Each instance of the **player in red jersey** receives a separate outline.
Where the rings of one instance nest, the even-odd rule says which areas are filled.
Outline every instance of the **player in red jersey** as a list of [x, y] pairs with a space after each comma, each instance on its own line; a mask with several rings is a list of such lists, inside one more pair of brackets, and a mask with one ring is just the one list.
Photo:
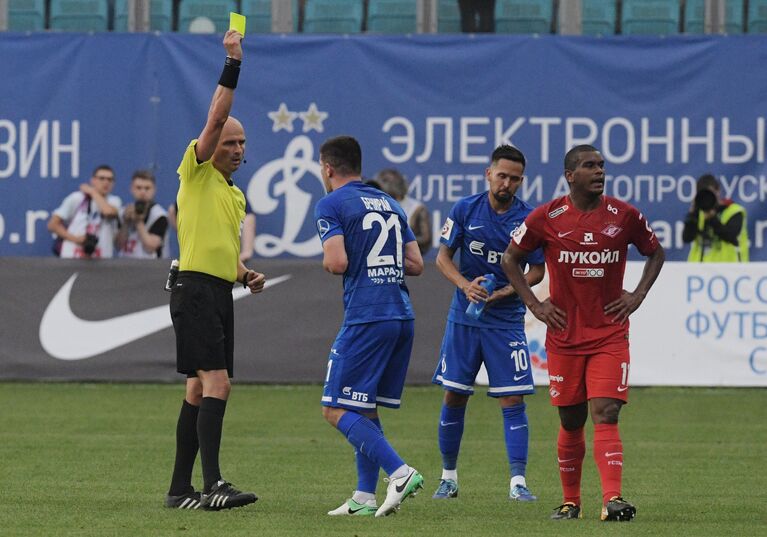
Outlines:
[[[605, 181], [604, 158], [594, 146], [580, 145], [570, 150], [565, 157], [565, 177], [570, 187], [570, 194], [536, 208], [516, 231], [503, 257], [502, 265], [517, 293], [535, 316], [547, 325], [546, 344], [552, 404], [558, 407], [561, 425], [558, 438], [558, 459], [565, 502], [554, 511], [553, 519], [581, 518], [580, 480], [585, 448], [584, 427], [589, 411], [594, 425], [594, 455], [601, 479], [603, 498], [602, 520], [632, 520], [636, 508], [621, 497], [623, 450], [618, 428], [619, 411], [628, 398], [629, 350], [629, 317], [640, 305], [659, 274], [665, 258], [664, 251], [646, 220], [633, 206], [603, 194]], [[550, 297], [542, 302], [535, 297], [519, 268], [520, 259], [542, 246], [550, 282]], [[628, 244], [633, 244], [641, 254], [647, 257], [641, 278], [633, 293], [622, 289]]]

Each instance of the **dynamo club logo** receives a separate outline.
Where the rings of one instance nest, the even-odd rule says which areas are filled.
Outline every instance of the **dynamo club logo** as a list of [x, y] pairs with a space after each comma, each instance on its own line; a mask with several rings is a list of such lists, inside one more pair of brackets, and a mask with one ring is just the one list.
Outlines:
[[[315, 231], [306, 240], [301, 240], [302, 232], [305, 237], [307, 226], [314, 231], [313, 209], [316, 194], [324, 191], [320, 165], [314, 158], [314, 144], [306, 134], [299, 134], [292, 138], [286, 147], [283, 156], [267, 163], [255, 172], [249, 182], [246, 195], [254, 212], [258, 215], [270, 215], [282, 208], [282, 235], [277, 235], [258, 231], [255, 242], [256, 253], [265, 257], [273, 257], [286, 254], [302, 257], [312, 257], [322, 253], [321, 242]], [[273, 123], [272, 131], [294, 133], [294, 121], [299, 119], [303, 122], [302, 133], [314, 131], [321, 133], [325, 130], [322, 122], [328, 118], [328, 113], [320, 111], [315, 103], [311, 103], [306, 112], [291, 112], [285, 103], [281, 103], [278, 110], [267, 113]], [[319, 182], [319, 189], [305, 190], [307, 180]]]

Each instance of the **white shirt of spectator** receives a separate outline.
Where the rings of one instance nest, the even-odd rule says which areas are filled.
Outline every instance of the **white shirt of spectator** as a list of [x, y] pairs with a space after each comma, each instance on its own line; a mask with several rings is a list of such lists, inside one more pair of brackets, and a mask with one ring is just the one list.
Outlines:
[[398, 202], [407, 215], [408, 219], [410, 219], [416, 210], [424, 205], [423, 203], [409, 196], [404, 196], [406, 197]]
[[[76, 191], [66, 197], [58, 208], [53, 212], [64, 221], [68, 223], [67, 228], [68, 232], [74, 235], [81, 236], [90, 233], [98, 236], [99, 240], [91, 258], [110, 258], [114, 256], [114, 242], [117, 231], [117, 219], [103, 219], [96, 203], [91, 200], [82, 192]], [[83, 251], [82, 246], [73, 242], [64, 240], [62, 244], [60, 258], [80, 258], [87, 257]], [[122, 204], [119, 197], [112, 195], [107, 195], [107, 202], [120, 210]]]
[[[118, 257], [140, 259], [156, 259], [159, 257], [156, 251], [147, 252], [144, 248], [134, 224], [130, 224], [126, 245], [118, 253]], [[150, 209], [148, 217], [145, 223], [145, 227], [148, 232], [158, 219], [163, 217], [167, 217], [167, 212], [160, 204], [154, 203]], [[120, 219], [123, 220], [124, 208], [120, 209]], [[167, 236], [167, 232], [165, 237], [163, 237], [164, 242]], [[161, 246], [161, 251], [165, 246]]]

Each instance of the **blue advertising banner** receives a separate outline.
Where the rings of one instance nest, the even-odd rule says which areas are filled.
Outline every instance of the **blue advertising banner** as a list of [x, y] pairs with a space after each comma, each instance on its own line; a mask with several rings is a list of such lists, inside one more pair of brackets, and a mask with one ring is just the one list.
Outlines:
[[[747, 207], [752, 260], [766, 261], [767, 199], [767, 69], [767, 36], [585, 37], [541, 36], [271, 36], [247, 36], [233, 114], [243, 122], [248, 140], [247, 161], [235, 176], [257, 217], [256, 255], [263, 257], [313, 257], [322, 251], [312, 220], [313, 206], [324, 193], [317, 161], [319, 144], [330, 135], [352, 134], [362, 142], [364, 174], [369, 178], [383, 168], [398, 168], [410, 181], [411, 196], [424, 202], [432, 213], [435, 242], [446, 213], [457, 199], [485, 189], [484, 172], [495, 145], [512, 142], [528, 157], [527, 177], [518, 195], [535, 205], [567, 193], [562, 161], [567, 148], [585, 142], [600, 147], [607, 161], [606, 193], [636, 205], [653, 225], [671, 260], [685, 260], [690, 246], [682, 242], [682, 224], [695, 193], [695, 178], [708, 171], [720, 179], [723, 195]], [[158, 179], [158, 201], [167, 207], [176, 198], [176, 169], [187, 143], [201, 131], [224, 58], [221, 37], [172, 34], [3, 34], [0, 42], [0, 256], [50, 255], [51, 237], [45, 223], [64, 197], [89, 179], [93, 167], [106, 162], [118, 173], [115, 193], [128, 203], [130, 173], [139, 168], [153, 169]]]

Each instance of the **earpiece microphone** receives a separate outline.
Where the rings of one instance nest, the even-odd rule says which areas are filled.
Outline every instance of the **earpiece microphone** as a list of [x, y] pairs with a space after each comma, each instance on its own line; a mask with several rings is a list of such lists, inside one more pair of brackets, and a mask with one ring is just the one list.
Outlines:
[[248, 160], [244, 159], [242, 160], [243, 164], [245, 164], [248, 162], [246, 161]]

